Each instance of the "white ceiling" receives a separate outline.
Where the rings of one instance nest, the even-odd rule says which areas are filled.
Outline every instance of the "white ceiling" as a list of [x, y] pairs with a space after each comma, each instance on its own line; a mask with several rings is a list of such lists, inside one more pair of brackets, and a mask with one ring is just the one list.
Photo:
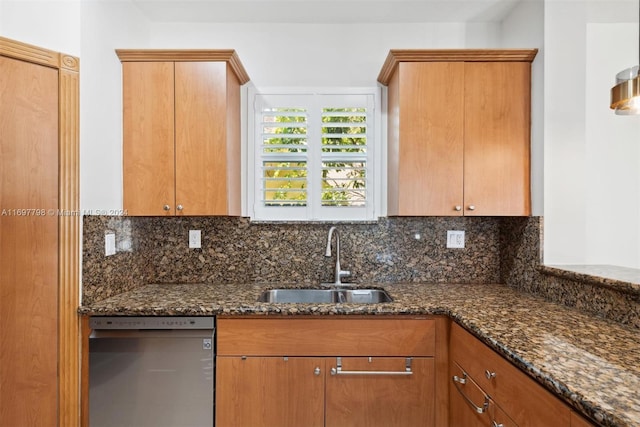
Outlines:
[[280, 23], [406, 23], [429, 22], [493, 22], [502, 20], [520, 0], [419, 0], [415, 1], [399, 0], [229, 0], [225, 1], [213, 0], [132, 0], [152, 22], [173, 22]]

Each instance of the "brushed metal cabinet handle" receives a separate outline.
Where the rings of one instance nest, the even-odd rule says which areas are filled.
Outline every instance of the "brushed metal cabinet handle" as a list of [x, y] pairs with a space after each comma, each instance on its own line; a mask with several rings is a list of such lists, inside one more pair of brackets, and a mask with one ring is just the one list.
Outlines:
[[481, 414], [485, 413], [487, 411], [489, 404], [489, 399], [485, 394], [483, 404], [480, 406], [476, 405], [463, 391], [460, 385], [465, 385], [467, 376], [466, 372], [463, 372], [463, 378], [454, 375], [452, 379], [457, 390], [476, 413]]

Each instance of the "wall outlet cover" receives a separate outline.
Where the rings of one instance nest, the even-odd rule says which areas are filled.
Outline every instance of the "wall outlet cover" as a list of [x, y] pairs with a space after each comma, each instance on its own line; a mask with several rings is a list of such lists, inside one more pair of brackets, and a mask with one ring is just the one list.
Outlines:
[[109, 234], [105, 234], [105, 256], [108, 256], [115, 255], [116, 251], [116, 245], [115, 234], [113, 233], [107, 233]]
[[465, 248], [465, 231], [461, 230], [447, 230], [447, 248]]
[[201, 248], [201, 230], [189, 230], [189, 248]]

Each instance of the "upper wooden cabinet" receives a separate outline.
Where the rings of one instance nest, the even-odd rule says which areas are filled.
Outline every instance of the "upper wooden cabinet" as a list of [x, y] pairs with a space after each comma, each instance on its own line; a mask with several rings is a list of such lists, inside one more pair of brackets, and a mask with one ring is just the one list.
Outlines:
[[241, 186], [240, 162], [240, 86], [249, 79], [234, 50], [117, 50], [123, 69], [123, 206], [129, 215], [240, 215]]
[[393, 216], [462, 216], [525, 216], [530, 214], [530, 97], [531, 63], [538, 51], [531, 50], [391, 50], [378, 78], [379, 82], [388, 86], [388, 215]]

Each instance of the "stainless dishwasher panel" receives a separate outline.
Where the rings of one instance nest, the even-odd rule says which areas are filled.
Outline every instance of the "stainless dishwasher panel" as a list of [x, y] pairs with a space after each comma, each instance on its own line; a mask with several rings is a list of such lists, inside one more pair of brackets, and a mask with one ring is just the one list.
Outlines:
[[195, 427], [214, 426], [214, 318], [209, 317], [94, 317], [89, 321], [92, 328], [89, 347], [89, 415], [91, 427], [161, 427]]

